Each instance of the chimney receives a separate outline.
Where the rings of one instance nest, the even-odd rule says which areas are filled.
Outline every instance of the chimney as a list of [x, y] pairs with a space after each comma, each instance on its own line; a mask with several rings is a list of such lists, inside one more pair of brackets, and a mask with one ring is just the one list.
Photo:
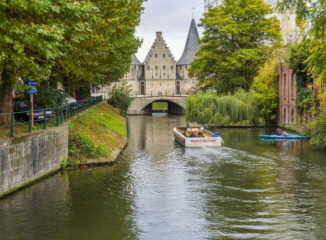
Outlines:
[[157, 33], [156, 31], [156, 36], [157, 38], [161, 38], [162, 36], [162, 32], [158, 31]]

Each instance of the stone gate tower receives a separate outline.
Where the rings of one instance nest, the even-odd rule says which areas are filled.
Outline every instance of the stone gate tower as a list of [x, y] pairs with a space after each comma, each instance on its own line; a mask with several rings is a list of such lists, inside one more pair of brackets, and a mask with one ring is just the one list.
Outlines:
[[[131, 88], [131, 94], [160, 96], [167, 95], [186, 95], [190, 92], [192, 88], [196, 87], [197, 83], [196, 79], [188, 77], [188, 70], [191, 63], [194, 59], [197, 52], [200, 46], [198, 41], [199, 37], [198, 31], [195, 20], [192, 19], [185, 46], [184, 51], [180, 59], [176, 61], [173, 55], [163, 37], [162, 32], [156, 32], [156, 38], [143, 63], [140, 62], [135, 55], [132, 56], [130, 70], [118, 84], [127, 83]], [[104, 93], [110, 91], [110, 87], [104, 87]]]

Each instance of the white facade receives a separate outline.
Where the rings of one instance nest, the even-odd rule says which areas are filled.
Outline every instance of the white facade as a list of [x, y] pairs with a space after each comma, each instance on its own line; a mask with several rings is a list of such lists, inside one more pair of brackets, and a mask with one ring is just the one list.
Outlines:
[[[296, 25], [296, 15], [290, 11], [286, 11], [285, 13], [277, 12], [271, 15], [272, 16], [276, 16], [280, 22], [281, 32], [283, 36], [283, 39], [285, 43], [289, 43], [293, 42], [297, 40], [299, 36], [299, 30]], [[222, 0], [204, 0], [205, 8], [205, 12], [207, 12], [210, 6], [215, 7], [222, 3]], [[277, 0], [264, 0], [266, 4], [270, 5], [273, 9], [276, 9], [277, 4]]]

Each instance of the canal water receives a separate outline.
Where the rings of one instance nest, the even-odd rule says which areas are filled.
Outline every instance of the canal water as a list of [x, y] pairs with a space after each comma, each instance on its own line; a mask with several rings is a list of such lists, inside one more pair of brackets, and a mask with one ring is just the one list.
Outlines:
[[271, 132], [264, 129], [220, 129], [219, 133], [224, 139], [226, 147], [215, 149], [185, 149], [173, 141], [172, 128], [185, 123], [182, 117], [170, 117], [130, 116], [128, 120], [129, 126], [129, 144], [125, 152], [114, 166], [72, 170], [57, 174], [0, 201], [0, 239], [79, 239], [111, 240], [130, 239], [162, 240], [215, 239], [326, 239], [326, 153], [312, 149], [307, 142], [282, 141], [276, 142], [259, 141], [259, 134]]

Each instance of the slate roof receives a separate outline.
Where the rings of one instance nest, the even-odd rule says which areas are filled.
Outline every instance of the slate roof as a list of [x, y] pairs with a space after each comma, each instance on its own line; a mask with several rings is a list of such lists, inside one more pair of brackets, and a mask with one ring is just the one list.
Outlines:
[[138, 59], [134, 53], [132, 56], [132, 60], [131, 64], [134, 65], [143, 65]]
[[188, 35], [184, 51], [181, 57], [177, 63], [177, 65], [190, 65], [193, 60], [195, 59], [195, 55], [198, 50], [200, 46], [200, 45], [198, 41], [199, 39], [199, 35], [195, 20], [193, 19], [192, 18], [191, 24]]

